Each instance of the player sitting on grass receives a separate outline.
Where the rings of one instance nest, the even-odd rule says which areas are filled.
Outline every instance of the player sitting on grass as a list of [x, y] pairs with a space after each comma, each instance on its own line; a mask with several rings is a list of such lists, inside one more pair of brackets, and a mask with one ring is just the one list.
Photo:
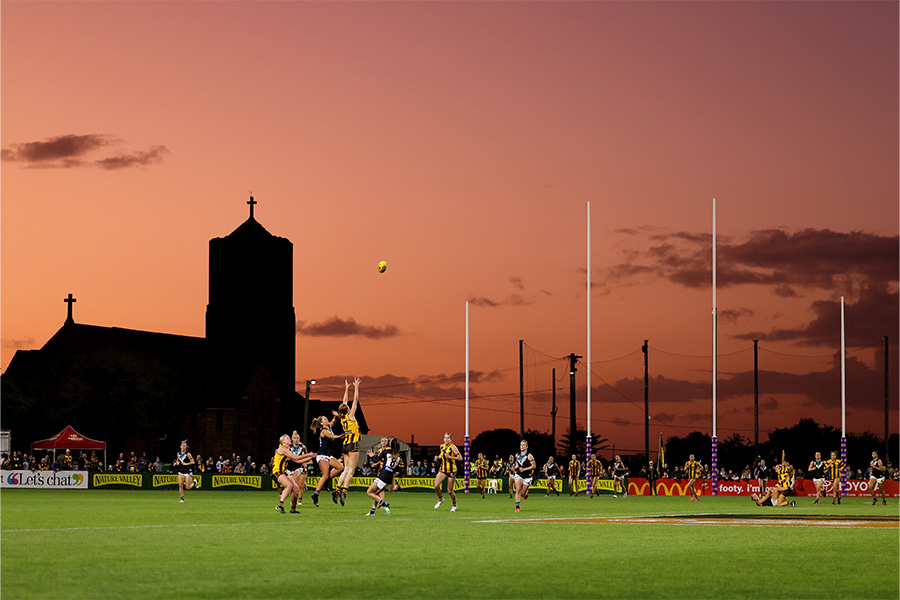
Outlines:
[[771, 488], [766, 491], [765, 495], [761, 497], [755, 493], [751, 494], [751, 499], [759, 506], [796, 506], [795, 501], [788, 502], [784, 496], [776, 491], [775, 488]]

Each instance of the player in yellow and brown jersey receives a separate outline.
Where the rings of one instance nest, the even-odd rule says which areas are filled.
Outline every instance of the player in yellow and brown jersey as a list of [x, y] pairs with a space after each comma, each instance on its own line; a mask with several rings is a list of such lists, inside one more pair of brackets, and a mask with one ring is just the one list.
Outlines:
[[453, 443], [451, 433], [444, 433], [444, 442], [440, 448], [440, 453], [434, 458], [439, 466], [439, 471], [436, 476], [434, 487], [438, 497], [438, 501], [433, 508], [437, 509], [444, 501], [441, 489], [442, 484], [445, 479], [448, 481], [447, 487], [452, 503], [451, 512], [456, 511], [458, 507], [454, 486], [456, 478], [457, 462], [463, 459], [457, 447]]
[[315, 452], [301, 455], [294, 454], [290, 449], [291, 437], [285, 434], [280, 437], [279, 446], [276, 450], [273, 459], [272, 478], [284, 488], [281, 494], [279, 503], [276, 507], [277, 511], [284, 514], [284, 502], [288, 495], [292, 495], [292, 508], [291, 513], [297, 514], [296, 503], [300, 491], [296, 481], [292, 479], [288, 473], [290, 460], [300, 464], [311, 462], [316, 456]]
[[486, 481], [488, 474], [489, 467], [488, 462], [484, 457], [483, 453], [479, 453], [478, 457], [473, 466], [476, 477], [476, 482], [481, 492], [482, 498], [485, 498], [486, 486]]
[[355, 416], [358, 405], [360, 378], [355, 378], [353, 383], [354, 389], [354, 397], [352, 406], [348, 405], [349, 384], [345, 379], [345, 391], [342, 403], [339, 407], [338, 413], [343, 431], [342, 447], [341, 449], [344, 468], [338, 479], [335, 493], [340, 500], [340, 504], [344, 506], [347, 492], [354, 476], [359, 460], [359, 445], [360, 435], [359, 424]]
[[591, 499], [595, 494], [599, 497], [598, 483], [603, 469], [602, 464], [599, 459], [599, 454], [596, 456], [592, 455], [586, 466], [586, 472], [591, 481]]
[[699, 494], [696, 488], [696, 482], [702, 477], [702, 466], [695, 458], [694, 454], [689, 454], [689, 460], [684, 467], [684, 475], [689, 480], [686, 488], [691, 494], [690, 501], [699, 501]]
[[839, 459], [836, 450], [830, 453], [831, 458], [825, 462], [825, 468], [826, 478], [831, 481], [834, 499], [832, 504], [841, 504], [841, 474], [844, 469], [844, 465], [843, 460]]
[[572, 454], [572, 456], [568, 466], [569, 474], [568, 478], [570, 490], [570, 496], [577, 496], [578, 492], [578, 483], [581, 472], [581, 464], [576, 454]]

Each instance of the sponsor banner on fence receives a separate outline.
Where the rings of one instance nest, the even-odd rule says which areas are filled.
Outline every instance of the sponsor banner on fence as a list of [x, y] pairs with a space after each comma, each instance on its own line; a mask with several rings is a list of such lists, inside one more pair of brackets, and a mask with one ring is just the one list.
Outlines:
[[110, 485], [122, 485], [140, 488], [143, 484], [143, 475], [139, 473], [130, 474], [122, 473], [91, 473], [91, 483], [94, 488]]
[[[243, 487], [247, 487], [257, 489], [262, 489], [262, 480], [263, 476], [259, 475], [240, 475], [228, 474], [222, 475], [216, 474], [212, 476], [212, 489], [232, 486]], [[267, 478], [271, 481], [271, 477]]]
[[[744, 495], [748, 496], [752, 493], [759, 493], [759, 487], [756, 480], [745, 480], [733, 481], [719, 480], [718, 485], [718, 495]], [[686, 495], [687, 479], [659, 479], [655, 481], [656, 495]], [[848, 480], [842, 492], [842, 497], [871, 497], [867, 481], [859, 480]], [[629, 484], [629, 494], [638, 495], [650, 495], [650, 485], [647, 479], [639, 478], [632, 478]], [[797, 496], [815, 496], [816, 492], [814, 481], [810, 479], [798, 479], [795, 483], [795, 492]], [[891, 497], [900, 497], [900, 484], [896, 481], [885, 481], [885, 495]], [[711, 480], [705, 479], [697, 482], [699, 492], [703, 495], [711, 495]], [[833, 495], [833, 489], [830, 481], [826, 481], [823, 487], [823, 494], [827, 496]], [[770, 480], [765, 484], [771, 488], [776, 484], [777, 480]]]
[[88, 473], [84, 471], [66, 471], [62, 472], [46, 471], [14, 470], [1, 470], [0, 475], [0, 488], [60, 489], [88, 489]]

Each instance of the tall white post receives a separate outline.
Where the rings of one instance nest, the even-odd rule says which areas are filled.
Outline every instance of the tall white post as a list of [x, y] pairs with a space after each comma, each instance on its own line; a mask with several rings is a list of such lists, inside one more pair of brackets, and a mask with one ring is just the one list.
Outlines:
[[469, 323], [469, 304], [467, 300], [465, 307], [465, 426], [464, 449], [464, 489], [465, 493], [469, 493], [470, 467], [470, 447], [469, 424], [469, 394], [470, 368], [469, 364], [470, 356]]
[[[591, 357], [591, 250], [591, 221], [590, 202], [587, 202], [587, 349], [586, 353], [587, 367], [587, 410], [586, 443], [585, 447], [586, 451], [586, 461], [586, 466], [592, 455], [591, 418], [591, 390], [592, 386]], [[587, 473], [587, 493], [592, 495], [591, 482], [591, 477]]]
[[712, 245], [712, 319], [713, 323], [712, 330], [712, 436], [711, 463], [711, 475], [712, 481], [711, 486], [713, 495], [717, 495], [718, 490], [717, 463], [717, 296], [717, 284], [716, 279], [717, 263], [716, 210], [716, 201], [714, 197], [713, 202]]
[[843, 469], [841, 475], [841, 494], [846, 488], [846, 482], [848, 474], [847, 469], [847, 449], [846, 426], [846, 361], [845, 338], [844, 301], [843, 295], [841, 298], [841, 416], [842, 420], [841, 435], [841, 460], [843, 464]]

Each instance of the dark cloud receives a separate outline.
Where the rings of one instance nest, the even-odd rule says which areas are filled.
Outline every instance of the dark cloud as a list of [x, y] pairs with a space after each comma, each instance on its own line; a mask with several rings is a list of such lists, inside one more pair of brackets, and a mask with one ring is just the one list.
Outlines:
[[[717, 311], [717, 317], [725, 321], [736, 322], [742, 318], [747, 317], [751, 317], [755, 314], [753, 310], [745, 308], [738, 308], [734, 309], [726, 309]], [[750, 338], [754, 340], [758, 338]]]
[[96, 161], [95, 164], [104, 169], [111, 170], [144, 166], [163, 163], [164, 155], [169, 152], [165, 146], [154, 146], [149, 150], [142, 152], [136, 152], [129, 154], [120, 155]]
[[[868, 285], [859, 291], [859, 299], [853, 304], [845, 299], [845, 316], [846, 344], [851, 347], [867, 346], [880, 339], [885, 335], [897, 331], [900, 326], [897, 309], [900, 298], [897, 291], [892, 291], [886, 283]], [[806, 325], [796, 328], [777, 328], [767, 332], [755, 331], [734, 336], [739, 339], [769, 341], [784, 341], [793, 342], [806, 346], [823, 346], [840, 347], [840, 298], [831, 300], [814, 301], [810, 307], [815, 317]]]
[[1, 343], [2, 347], [16, 349], [26, 349], [34, 347], [35, 343], [33, 337], [21, 337], [19, 338], [3, 338]]
[[106, 158], [91, 160], [85, 158], [88, 154], [113, 145], [121, 144], [122, 140], [106, 134], [90, 134], [84, 135], [68, 134], [43, 141], [11, 144], [0, 151], [0, 158], [5, 161], [26, 163], [31, 168], [63, 168], [96, 167], [109, 170], [137, 167], [161, 163], [168, 152], [167, 148], [161, 145], [153, 146], [149, 150], [120, 154]]
[[[457, 372], [449, 374], [443, 373], [413, 377], [400, 376], [389, 374], [374, 377], [362, 375], [361, 394], [366, 396], [366, 401], [382, 405], [440, 400], [460, 400], [465, 398], [465, 372]], [[333, 394], [343, 394], [344, 381], [352, 381], [356, 375], [334, 375], [317, 378], [317, 388], [320, 394], [328, 388]], [[480, 383], [494, 383], [505, 380], [504, 374], [499, 371], [484, 372], [479, 371], [470, 371], [470, 385]], [[480, 396], [470, 387], [470, 399], [476, 399]], [[298, 385], [305, 385], [305, 382], [298, 382]]]
[[400, 329], [394, 325], [388, 325], [380, 327], [359, 324], [353, 318], [344, 319], [334, 316], [321, 323], [308, 323], [300, 320], [297, 324], [297, 330], [299, 334], [315, 337], [337, 337], [358, 336], [373, 339], [390, 338], [400, 335]]
[[512, 285], [518, 289], [524, 290], [524, 286], [522, 278], [518, 276], [509, 276], [509, 280]]
[[524, 298], [521, 294], [514, 294], [501, 301], [492, 300], [486, 297], [469, 297], [468, 302], [473, 305], [481, 307], [494, 308], [505, 305], [514, 306], [525, 306], [533, 304], [535, 301]]
[[10, 161], [21, 161], [31, 163], [61, 161], [61, 165], [71, 162], [75, 164], [83, 164], [77, 159], [94, 150], [116, 143], [117, 140], [108, 135], [100, 134], [76, 135], [71, 134], [48, 139], [42, 142], [32, 142], [17, 144], [12, 144], [2, 150], [2, 159]]
[[[753, 232], [745, 241], [737, 242], [720, 236], [717, 242], [717, 284], [721, 287], [750, 284], [775, 286], [775, 293], [783, 297], [797, 296], [796, 288], [814, 288], [830, 290], [867, 281], [896, 281], [898, 277], [898, 253], [900, 238], [859, 232], [846, 233], [829, 230], [804, 229], [799, 231], [767, 230]], [[627, 261], [613, 266], [607, 271], [606, 278], [612, 283], [643, 276], [662, 277], [688, 288], [703, 288], [711, 286], [712, 276], [711, 235], [686, 232], [665, 232], [648, 234], [643, 230], [622, 232], [634, 237], [646, 236], [650, 245], [642, 250], [626, 249], [622, 251]]]

